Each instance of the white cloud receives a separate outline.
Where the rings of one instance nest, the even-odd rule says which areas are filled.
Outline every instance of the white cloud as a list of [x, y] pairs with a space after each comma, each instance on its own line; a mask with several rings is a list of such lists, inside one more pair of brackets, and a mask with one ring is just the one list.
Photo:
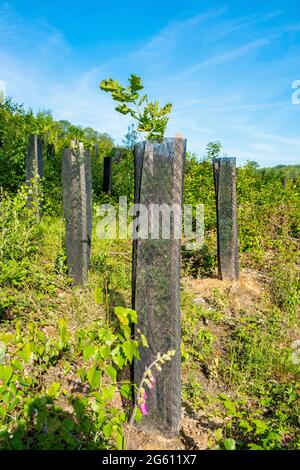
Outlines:
[[132, 52], [130, 55], [134, 58], [140, 57], [144, 60], [152, 56], [162, 56], [169, 52], [173, 49], [183, 36], [184, 37], [197, 29], [201, 28], [202, 24], [219, 17], [223, 15], [228, 8], [225, 6], [218, 8], [213, 8], [205, 12], [186, 19], [178, 20], [171, 22], [157, 34], [151, 38], [148, 42], [136, 51]]
[[192, 74], [199, 70], [206, 67], [210, 67], [220, 65], [246, 55], [253, 51], [262, 47], [267, 46], [271, 44], [272, 40], [271, 38], [261, 38], [261, 39], [254, 41], [232, 49], [225, 52], [221, 54], [216, 55], [200, 63], [193, 66], [189, 69], [184, 72], [182, 76]]

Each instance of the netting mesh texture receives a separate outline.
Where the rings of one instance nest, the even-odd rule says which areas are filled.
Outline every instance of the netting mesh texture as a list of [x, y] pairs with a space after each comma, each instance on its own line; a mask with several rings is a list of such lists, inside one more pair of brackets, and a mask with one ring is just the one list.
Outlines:
[[135, 148], [135, 203], [142, 204], [148, 208], [148, 227], [152, 225], [152, 213], [150, 209], [152, 204], [165, 204], [175, 207], [175, 212], [171, 220], [171, 237], [164, 240], [161, 236], [157, 239], [136, 239], [133, 243], [133, 306], [138, 312], [138, 327], [146, 336], [149, 344], [149, 348], [140, 347], [140, 360], [135, 362], [133, 372], [134, 383], [139, 384], [145, 368], [156, 358], [158, 352], [163, 354], [172, 349], [176, 351], [176, 356], [169, 362], [164, 365], [162, 372], [156, 374], [156, 387], [150, 391], [147, 401], [149, 411], [142, 421], [142, 426], [147, 429], [159, 431], [168, 436], [175, 435], [179, 432], [181, 408], [181, 370], [180, 347], [181, 336], [180, 313], [180, 251], [181, 241], [175, 226], [181, 220], [184, 166], [186, 143], [185, 139], [179, 138], [167, 138], [161, 144], [148, 142], [137, 144]]
[[26, 181], [29, 181], [33, 179], [38, 175], [41, 179], [43, 176], [43, 164], [42, 147], [42, 143], [40, 139], [37, 135], [30, 135], [29, 137], [27, 154], [26, 167]]
[[62, 179], [64, 210], [64, 214], [66, 222], [66, 250], [69, 274], [74, 280], [74, 284], [84, 284], [87, 280], [90, 256], [92, 225], [92, 201], [91, 196], [92, 186], [90, 153], [82, 148], [77, 149], [73, 148], [64, 150], [62, 161]]
[[35, 209], [37, 213], [37, 218], [40, 218], [41, 214], [40, 189], [40, 181], [43, 176], [43, 152], [42, 141], [37, 135], [31, 134], [29, 137], [27, 150], [26, 165], [26, 182], [30, 189], [28, 193], [27, 200], [27, 206], [31, 207]]
[[225, 157], [213, 160], [213, 165], [215, 185], [216, 200], [217, 218], [218, 250], [218, 266], [219, 278], [223, 280], [235, 280], [239, 278], [238, 240], [237, 227], [236, 183], [236, 159]]

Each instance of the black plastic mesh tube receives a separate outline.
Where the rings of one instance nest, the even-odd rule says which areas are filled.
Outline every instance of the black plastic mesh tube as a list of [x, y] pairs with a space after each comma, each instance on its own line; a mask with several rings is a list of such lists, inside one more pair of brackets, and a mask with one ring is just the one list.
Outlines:
[[[135, 159], [135, 203], [144, 205], [150, 209], [152, 204], [166, 204], [175, 208], [171, 220], [170, 229], [171, 235], [169, 239], [164, 239], [160, 236], [156, 239], [142, 239], [138, 238], [133, 241], [133, 307], [138, 313], [138, 328], [145, 334], [150, 348], [140, 347], [140, 360], [135, 362], [133, 370], [134, 383], [139, 384], [144, 370], [156, 357], [158, 352], [162, 354], [175, 349], [176, 354], [172, 361], [163, 365], [163, 370], [159, 374], [155, 369], [156, 385], [148, 394], [148, 414], [143, 418], [141, 426], [145, 429], [163, 434], [170, 437], [177, 435], [180, 428], [181, 404], [181, 366], [180, 349], [181, 335], [180, 312], [180, 295], [181, 227], [177, 228], [181, 222], [184, 164], [186, 149], [186, 140], [181, 138], [165, 138], [162, 144], [149, 142], [137, 144], [134, 149]], [[149, 209], [148, 215], [148, 226], [151, 228], [153, 213]], [[137, 227], [138, 233], [143, 231], [144, 227]]]
[[108, 157], [104, 157], [104, 162], [103, 181], [103, 192], [107, 193], [107, 194], [111, 195], [112, 187], [112, 158]]
[[30, 189], [27, 200], [27, 205], [36, 209], [38, 219], [41, 215], [41, 204], [39, 198], [39, 189], [40, 181], [43, 176], [43, 164], [42, 141], [37, 135], [31, 134], [29, 137], [28, 142], [26, 164], [26, 182]]
[[236, 159], [225, 157], [212, 160], [213, 164], [215, 187], [217, 218], [218, 259], [218, 275], [221, 280], [237, 280], [239, 276], [238, 238], [237, 227], [237, 214], [236, 191]]
[[66, 223], [66, 250], [69, 275], [74, 279], [74, 284], [84, 285], [87, 280], [90, 256], [92, 225], [92, 197], [91, 193], [92, 187], [90, 153], [81, 147], [79, 150], [74, 148], [64, 150], [62, 161], [62, 182], [63, 192], [64, 212]]

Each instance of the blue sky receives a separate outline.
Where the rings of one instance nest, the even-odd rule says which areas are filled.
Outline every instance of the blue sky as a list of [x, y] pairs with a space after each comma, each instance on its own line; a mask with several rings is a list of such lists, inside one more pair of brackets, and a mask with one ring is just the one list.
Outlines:
[[227, 0], [218, 2], [201, 0], [143, 1], [88, 1], [83, 2], [65, 1], [12, 1], [4, 2], [0, 0], [0, 79], [6, 82], [7, 94], [16, 101], [36, 110], [51, 109], [56, 119], [65, 119], [109, 133], [118, 143], [122, 140], [130, 120], [116, 113], [111, 98], [98, 89], [99, 80], [112, 76], [124, 83], [131, 72], [141, 75], [150, 99], [158, 99], [162, 104], [171, 100], [174, 106], [167, 134], [183, 133], [188, 139], [188, 149], [202, 155], [209, 140], [221, 140], [225, 154], [237, 157], [239, 165], [249, 159], [257, 161], [262, 167], [282, 163], [300, 163], [300, 105], [292, 104], [292, 82], [300, 79], [300, 0]]

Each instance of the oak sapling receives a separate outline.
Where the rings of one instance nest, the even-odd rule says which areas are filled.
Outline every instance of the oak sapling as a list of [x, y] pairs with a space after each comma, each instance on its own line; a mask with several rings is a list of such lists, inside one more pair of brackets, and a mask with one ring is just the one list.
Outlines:
[[118, 81], [111, 78], [106, 79], [101, 81], [100, 85], [100, 89], [111, 94], [114, 101], [121, 103], [114, 109], [124, 115], [128, 114], [137, 121], [137, 131], [140, 133], [145, 133], [146, 140], [160, 142], [163, 140], [170, 113], [172, 109], [172, 104], [168, 103], [161, 108], [158, 101], [150, 102], [146, 94], [140, 94], [140, 91], [144, 89], [141, 80], [137, 75], [131, 74], [129, 78], [129, 85], [125, 87], [121, 85]]

